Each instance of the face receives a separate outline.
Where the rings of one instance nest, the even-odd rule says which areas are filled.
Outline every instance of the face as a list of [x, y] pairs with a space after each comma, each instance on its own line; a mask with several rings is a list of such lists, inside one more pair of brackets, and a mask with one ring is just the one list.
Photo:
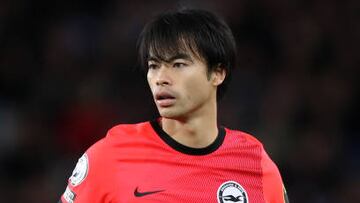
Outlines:
[[163, 60], [151, 56], [148, 61], [148, 66], [147, 79], [152, 92], [155, 103], [161, 116], [167, 118], [172, 118], [185, 119], [192, 116], [200, 115], [209, 111], [209, 108], [216, 108], [216, 91], [217, 87], [223, 80], [225, 76], [223, 71], [215, 71], [209, 74], [208, 74], [205, 61], [190, 54], [179, 54]]

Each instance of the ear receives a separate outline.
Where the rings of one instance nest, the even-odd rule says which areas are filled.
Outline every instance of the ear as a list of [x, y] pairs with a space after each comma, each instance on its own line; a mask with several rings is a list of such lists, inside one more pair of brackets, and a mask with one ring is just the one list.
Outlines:
[[220, 67], [223, 65], [219, 64], [212, 72], [212, 76], [211, 81], [214, 86], [218, 86], [223, 83], [224, 80], [226, 76], [226, 71], [224, 67]]

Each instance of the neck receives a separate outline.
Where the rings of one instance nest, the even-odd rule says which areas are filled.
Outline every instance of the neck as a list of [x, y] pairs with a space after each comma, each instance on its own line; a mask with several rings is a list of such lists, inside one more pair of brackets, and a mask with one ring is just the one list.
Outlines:
[[198, 115], [192, 115], [191, 117], [179, 119], [167, 118], [162, 118], [161, 123], [163, 130], [178, 142], [186, 146], [196, 148], [203, 148], [213, 143], [216, 138], [218, 134], [217, 121], [217, 116], [216, 101], [214, 104], [209, 106], [211, 107]]

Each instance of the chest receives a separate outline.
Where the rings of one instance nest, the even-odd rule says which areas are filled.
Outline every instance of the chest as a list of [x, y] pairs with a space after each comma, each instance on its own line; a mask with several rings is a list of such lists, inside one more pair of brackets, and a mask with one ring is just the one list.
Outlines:
[[213, 154], [209, 156], [190, 156], [178, 155], [168, 151], [160, 150], [136, 150], [124, 152], [112, 157], [104, 175], [102, 182], [108, 189], [109, 187], [107, 196], [114, 202], [203, 202], [231, 202], [248, 203], [250, 199], [261, 199], [262, 191], [261, 181], [262, 177], [261, 169], [256, 158], [242, 158], [224, 153]]

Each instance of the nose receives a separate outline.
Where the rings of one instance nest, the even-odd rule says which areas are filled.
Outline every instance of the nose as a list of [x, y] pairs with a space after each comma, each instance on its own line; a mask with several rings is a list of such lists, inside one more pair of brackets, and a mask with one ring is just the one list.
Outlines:
[[156, 85], [160, 86], [171, 85], [171, 79], [169, 71], [167, 67], [163, 65], [163, 66], [159, 68], [158, 73], [156, 79]]

